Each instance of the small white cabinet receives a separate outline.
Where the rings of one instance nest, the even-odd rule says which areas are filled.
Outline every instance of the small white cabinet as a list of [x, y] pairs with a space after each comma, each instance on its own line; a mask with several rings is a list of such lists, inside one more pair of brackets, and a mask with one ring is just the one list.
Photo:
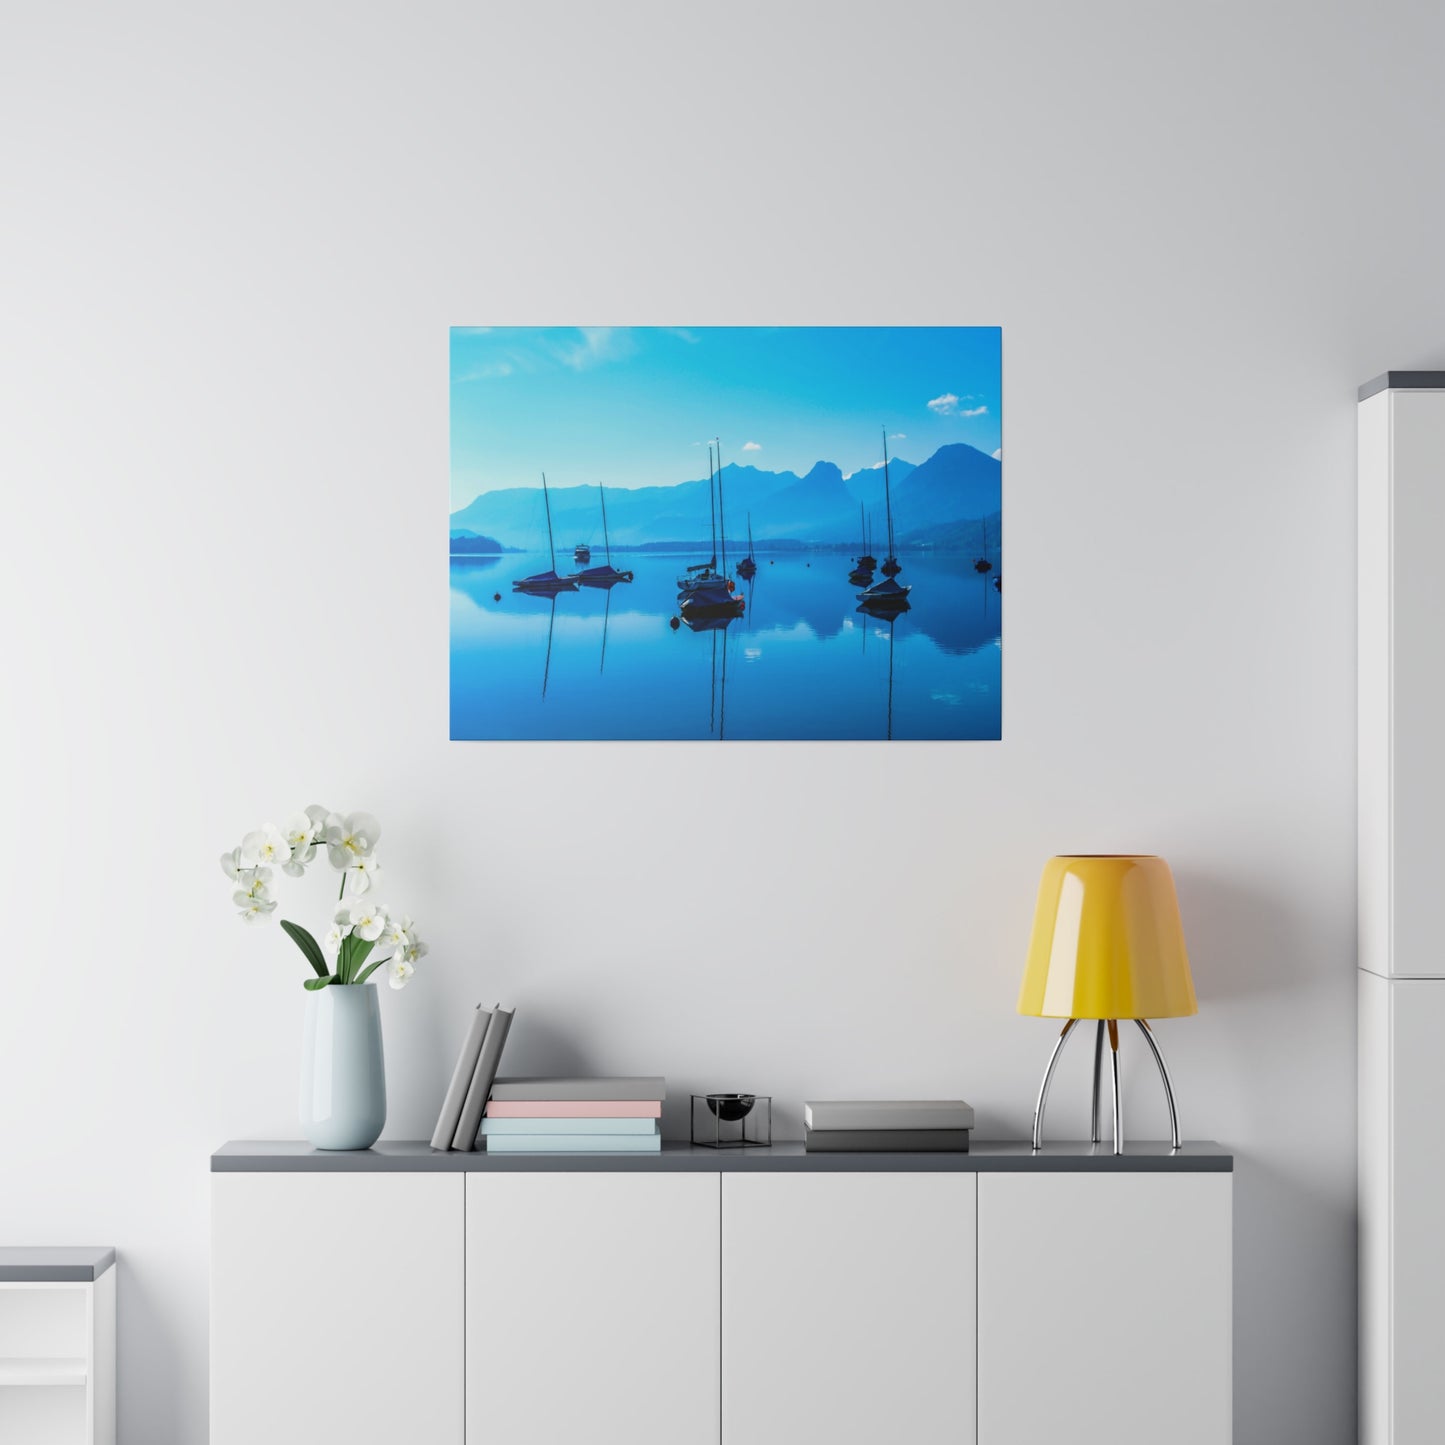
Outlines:
[[1231, 1353], [1232, 1176], [1225, 1173], [1058, 1173], [980, 1174], [978, 1206], [978, 1445], [1031, 1445], [1064, 1440], [1086, 1445], [1165, 1441], [1173, 1445], [1229, 1445], [1232, 1428]]
[[0, 1442], [28, 1445], [114, 1445], [116, 1438], [115, 1341], [115, 1273], [112, 1250], [0, 1249]]
[[892, 1440], [917, 1445], [970, 1445], [974, 1438], [976, 1175], [961, 1173], [857, 1173], [724, 1174], [722, 1225], [722, 1445], [792, 1445], [812, 1439], [834, 1445], [873, 1445]]
[[213, 1175], [211, 1290], [211, 1445], [396, 1445], [400, 1442], [463, 1445], [464, 1176], [459, 1173], [224, 1173]]
[[717, 1445], [719, 1332], [719, 1178], [716, 1173], [510, 1172], [467, 1176], [467, 1443], [474, 1445]]

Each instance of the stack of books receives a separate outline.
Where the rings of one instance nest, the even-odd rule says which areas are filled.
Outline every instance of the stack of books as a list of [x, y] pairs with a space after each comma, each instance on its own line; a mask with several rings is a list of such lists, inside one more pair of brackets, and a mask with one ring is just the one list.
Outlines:
[[804, 1103], [805, 1149], [809, 1152], [967, 1152], [974, 1119], [974, 1109], [962, 1100], [925, 1100], [921, 1101], [831, 1101]]
[[484, 1108], [494, 1082], [506, 1039], [515, 1011], [496, 1007], [489, 1011], [478, 1005], [467, 1032], [431, 1141], [431, 1147], [438, 1150], [475, 1151]]
[[666, 1093], [665, 1080], [660, 1077], [624, 1078], [497, 1078], [480, 1124], [488, 1153], [568, 1152], [573, 1153], [627, 1152], [658, 1153], [661, 1148], [660, 1119]]

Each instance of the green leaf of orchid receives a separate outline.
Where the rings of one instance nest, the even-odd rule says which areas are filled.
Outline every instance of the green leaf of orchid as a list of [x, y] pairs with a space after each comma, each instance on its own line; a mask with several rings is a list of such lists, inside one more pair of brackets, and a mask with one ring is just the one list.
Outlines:
[[336, 981], [334, 976], [328, 974], [324, 977], [304, 979], [303, 986], [307, 991], [315, 991], [325, 987]]
[[[325, 980], [329, 974], [322, 952], [314, 937], [305, 928], [286, 920], [281, 920], [280, 926], [295, 943], [317, 975]], [[308, 980], [308, 987], [313, 986]]]

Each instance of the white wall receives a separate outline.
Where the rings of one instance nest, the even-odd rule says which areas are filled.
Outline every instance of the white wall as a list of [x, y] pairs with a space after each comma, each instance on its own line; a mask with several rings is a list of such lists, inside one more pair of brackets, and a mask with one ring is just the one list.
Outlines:
[[[793, 1134], [805, 1095], [965, 1093], [989, 1136], [1021, 1135], [1053, 1029], [1013, 1013], [1038, 869], [1057, 850], [1158, 850], [1176, 866], [1200, 996], [1200, 1016], [1162, 1026], [1187, 1132], [1237, 1149], [1237, 1439], [1244, 1445], [1347, 1442], [1354, 1433], [1353, 442], [1355, 384], [1386, 367], [1444, 365], [1442, 12], [1416, 5], [794, 5], [45, 7], [10, 10], [0, 54], [0, 476], [3, 480], [4, 981], [0, 991], [0, 1240], [113, 1242], [121, 1249], [121, 1417], [125, 1445], [196, 1445], [206, 1418], [207, 1154], [225, 1138], [293, 1135], [303, 969], [284, 937], [235, 924], [215, 856], [255, 822], [312, 801], [379, 814], [392, 900], [410, 907], [434, 946], [411, 991], [383, 997], [394, 1137], [426, 1134], [470, 1003], [516, 1002], [511, 1067], [665, 1071], [676, 1100], [698, 1086], [771, 1090]], [[447, 326], [456, 322], [1002, 323], [1005, 338], [1007, 595], [1004, 742], [972, 745], [451, 745], [447, 740]], [[702, 811], [728, 839], [728, 865], [699, 873], [674, 844], [684, 816]], [[1144, 1058], [1128, 1058], [1130, 1126], [1157, 1137], [1164, 1115]], [[1085, 1126], [1085, 1046], [1055, 1088], [1054, 1131]], [[288, 898], [324, 920], [318, 887]]]

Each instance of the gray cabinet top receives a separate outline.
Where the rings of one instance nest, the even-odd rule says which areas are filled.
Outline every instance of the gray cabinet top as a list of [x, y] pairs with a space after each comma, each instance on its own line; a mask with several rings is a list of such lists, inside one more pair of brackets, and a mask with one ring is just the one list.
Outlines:
[[115, 1263], [115, 1250], [111, 1247], [0, 1247], [0, 1283], [31, 1282], [93, 1282]]
[[1362, 402], [1382, 391], [1391, 390], [1445, 390], [1445, 371], [1392, 371], [1384, 373], [1359, 387], [1358, 400]]
[[485, 1152], [433, 1151], [425, 1141], [384, 1141], [363, 1151], [323, 1151], [300, 1141], [232, 1141], [211, 1156], [211, 1172], [890, 1172], [1231, 1172], [1234, 1157], [1214, 1142], [1187, 1142], [1175, 1153], [1165, 1141], [1127, 1142], [1124, 1155], [1113, 1155], [1111, 1144], [1051, 1143], [1035, 1155], [1027, 1141], [975, 1142], [967, 1153], [806, 1153], [801, 1142], [778, 1142], [771, 1146], [722, 1149], [665, 1141], [659, 1154], [549, 1153], [490, 1155]]

